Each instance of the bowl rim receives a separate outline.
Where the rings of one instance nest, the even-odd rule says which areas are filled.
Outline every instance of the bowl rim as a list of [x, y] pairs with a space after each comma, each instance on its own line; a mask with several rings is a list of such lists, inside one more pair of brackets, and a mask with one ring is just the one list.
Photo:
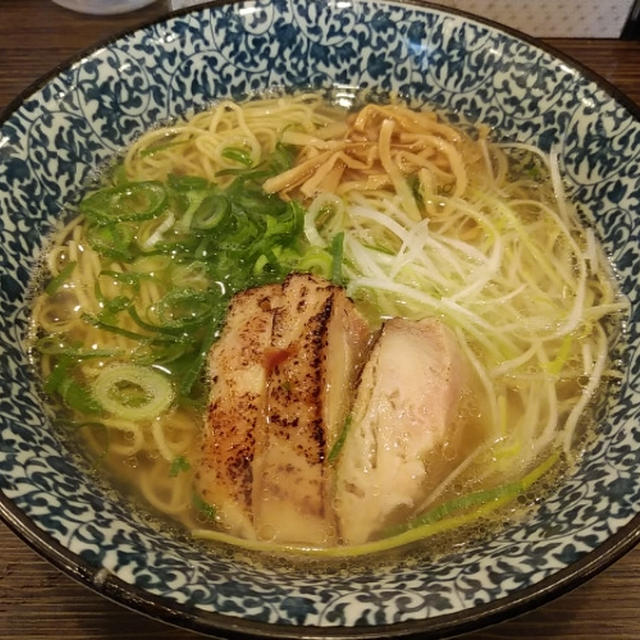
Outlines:
[[[99, 595], [135, 612], [176, 627], [208, 635], [221, 632], [231, 640], [263, 639], [276, 640], [372, 640], [384, 637], [428, 640], [456, 636], [499, 623], [533, 610], [580, 586], [621, 558], [640, 542], [640, 512], [604, 542], [567, 566], [532, 585], [492, 602], [435, 617], [392, 624], [364, 626], [348, 626], [287, 625], [260, 622], [186, 606], [165, 597], [152, 594], [119, 578], [106, 569], [93, 566], [58, 542], [47, 532], [41, 529], [5, 495], [0, 486], [0, 518], [9, 529], [44, 559], [68, 576]], [[525, 42], [573, 68], [625, 108], [632, 120], [640, 121], [640, 106], [621, 90], [587, 66], [542, 40], [500, 23], [457, 8], [444, 6], [430, 0], [350, 0], [354, 4], [377, 4], [415, 7], [450, 15], [481, 24]], [[239, 4], [247, 0], [210, 0], [204, 3], [168, 12], [158, 17], [121, 30], [82, 49], [61, 62], [32, 82], [0, 111], [0, 127], [34, 94], [58, 75], [97, 51], [139, 31], [164, 23], [174, 18], [228, 5]]]

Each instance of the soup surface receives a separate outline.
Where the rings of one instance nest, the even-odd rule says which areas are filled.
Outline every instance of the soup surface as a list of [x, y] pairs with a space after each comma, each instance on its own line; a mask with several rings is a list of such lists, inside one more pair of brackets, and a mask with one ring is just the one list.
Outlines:
[[36, 298], [33, 313], [33, 349], [41, 370], [44, 389], [59, 418], [114, 473], [156, 509], [185, 525], [194, 535], [264, 549], [332, 555], [356, 555], [394, 547], [482, 519], [546, 481], [580, 454], [600, 390], [618, 376], [609, 358], [625, 307], [593, 230], [583, 225], [563, 191], [556, 156], [526, 144], [493, 142], [485, 126], [454, 126], [433, 112], [413, 110], [397, 102], [342, 109], [313, 93], [235, 103], [224, 101], [190, 119], [145, 133], [99, 186], [85, 195], [73, 219], [53, 237], [45, 262], [47, 285]]

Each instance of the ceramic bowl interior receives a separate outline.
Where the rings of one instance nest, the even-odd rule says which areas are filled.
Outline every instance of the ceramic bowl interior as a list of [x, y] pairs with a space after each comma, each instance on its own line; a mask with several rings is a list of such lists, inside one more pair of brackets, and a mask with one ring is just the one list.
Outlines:
[[[0, 511], [9, 524], [55, 564], [111, 598], [176, 624], [224, 635], [291, 637], [365, 637], [460, 632], [534, 605], [605, 566], [638, 539], [640, 503], [640, 358], [638, 281], [640, 254], [636, 230], [640, 222], [640, 128], [636, 108], [571, 62], [510, 31], [430, 6], [377, 1], [260, 0], [207, 6], [176, 15], [101, 45], [48, 77], [9, 108], [0, 129], [1, 294], [0, 299]], [[241, 98], [272, 87], [359, 88], [398, 93], [418, 106], [430, 105], [491, 126], [498, 136], [558, 150], [562, 173], [572, 198], [594, 214], [593, 223], [616, 267], [621, 287], [632, 303], [621, 395], [603, 408], [598, 439], [576, 472], [523, 521], [507, 525], [497, 534], [437, 560], [382, 565], [372, 560], [348, 572], [262, 564], [214, 549], [208, 551], [172, 536], [166, 528], [150, 526], [147, 517], [93, 476], [71, 452], [43, 408], [25, 349], [31, 278], [50, 230], [82, 193], [83, 185], [95, 169], [156, 123], [201, 108], [220, 97]]]

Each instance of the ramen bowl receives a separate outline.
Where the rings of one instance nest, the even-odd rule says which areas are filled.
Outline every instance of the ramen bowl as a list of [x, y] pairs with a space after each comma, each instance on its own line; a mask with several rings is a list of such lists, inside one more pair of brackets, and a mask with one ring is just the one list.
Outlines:
[[[39, 88], [13, 103], [0, 124], [0, 205], [3, 261], [0, 324], [0, 513], [7, 524], [56, 566], [107, 597], [158, 619], [217, 636], [295, 638], [439, 637], [456, 634], [522, 612], [578, 584], [619, 557], [640, 537], [640, 306], [637, 283], [640, 259], [636, 230], [640, 222], [640, 125], [637, 108], [612, 88], [566, 58], [513, 31], [431, 5], [377, 1], [259, 1], [214, 4], [179, 13], [101, 45], [39, 82]], [[261, 561], [254, 556], [197, 544], [150, 520], [146, 513], [99, 478], [72, 450], [44, 407], [27, 349], [31, 286], [48, 235], [68, 207], [77, 203], [94, 171], [154, 124], [195, 111], [222, 97], [242, 98], [275, 87], [332, 89], [335, 95], [355, 88], [399, 95], [416, 105], [429, 105], [491, 126], [498, 136], [558, 151], [560, 169], [572, 200], [594, 214], [592, 222], [616, 268], [620, 288], [630, 302], [620, 388], [600, 410], [597, 437], [574, 472], [522, 518], [507, 523], [489, 537], [472, 540], [435, 558], [376, 561], [338, 567]]]

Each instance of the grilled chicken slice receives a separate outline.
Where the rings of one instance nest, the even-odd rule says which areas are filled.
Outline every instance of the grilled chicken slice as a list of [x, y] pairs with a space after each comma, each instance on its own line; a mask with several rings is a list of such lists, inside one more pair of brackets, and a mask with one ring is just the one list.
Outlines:
[[369, 336], [367, 325], [341, 288], [332, 285], [325, 280], [308, 275], [292, 275], [284, 283], [282, 289], [282, 304], [275, 310], [270, 353], [266, 410], [266, 446], [255, 459], [253, 500], [255, 527], [259, 538], [281, 541], [325, 545], [336, 542], [336, 524], [332, 501], [332, 470], [327, 460], [330, 449], [341, 431], [353, 390], [354, 382]]
[[209, 356], [209, 370], [212, 383], [206, 424], [200, 460], [196, 476], [196, 488], [207, 502], [216, 506], [223, 527], [232, 534], [250, 538], [255, 537], [252, 513], [253, 467], [256, 449], [263, 446], [267, 375], [264, 364], [265, 350], [270, 347], [272, 337], [273, 309], [280, 303], [281, 285], [269, 285], [238, 293], [232, 300], [221, 337], [213, 346]]
[[454, 336], [442, 323], [434, 319], [413, 322], [396, 318], [386, 322], [371, 352], [358, 385], [347, 436], [337, 464], [336, 477], [336, 507], [341, 537], [346, 544], [364, 543], [386, 527], [406, 519], [427, 494], [453, 467], [457, 458], [461, 433], [459, 413], [467, 375], [467, 365]]

